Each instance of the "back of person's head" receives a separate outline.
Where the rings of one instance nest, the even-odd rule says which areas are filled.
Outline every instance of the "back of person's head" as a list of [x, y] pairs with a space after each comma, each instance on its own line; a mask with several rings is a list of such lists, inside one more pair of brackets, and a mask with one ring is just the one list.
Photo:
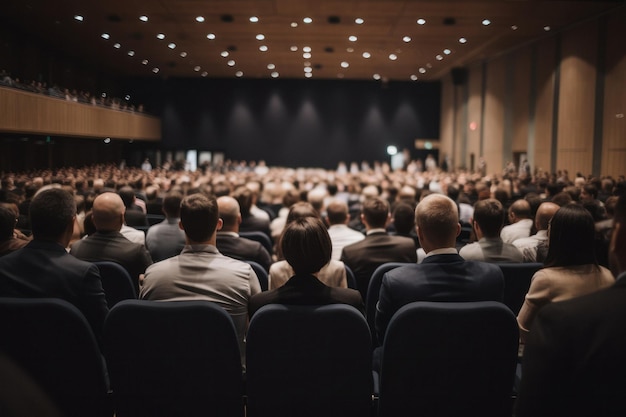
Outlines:
[[217, 202], [215, 197], [208, 197], [201, 193], [197, 193], [182, 199], [180, 218], [186, 235], [189, 240], [193, 242], [200, 243], [208, 241], [216, 230], [219, 218], [219, 211]]
[[485, 237], [493, 238], [498, 237], [503, 226], [505, 213], [502, 205], [498, 200], [492, 199], [485, 199], [477, 202], [474, 207], [473, 220], [477, 223]]
[[123, 186], [123, 187], [119, 189], [118, 193], [123, 202], [123, 203], [126, 208], [130, 208], [133, 204], [135, 200], [135, 196], [134, 191], [130, 186]]
[[559, 210], [560, 206], [552, 202], [544, 202], [538, 207], [536, 215], [535, 222], [537, 230], [547, 230], [551, 220], [555, 213]]
[[9, 239], [13, 236], [15, 226], [17, 222], [17, 218], [15, 214], [12, 210], [7, 207], [0, 205], [0, 241], [5, 241]]
[[530, 203], [524, 199], [519, 199], [512, 203], [510, 208], [510, 212], [514, 215], [516, 219], [528, 219], [532, 218], [532, 215]]
[[309, 202], [318, 213], [322, 213], [324, 209], [324, 203], [325, 199], [328, 194], [325, 188], [318, 187], [313, 189], [307, 193], [307, 202]]
[[582, 206], [592, 215], [594, 222], [598, 222], [606, 219], [607, 215], [605, 208], [598, 200], [586, 200], [582, 202]]
[[284, 257], [287, 262], [293, 269], [296, 274], [312, 274], [317, 272], [331, 260], [332, 244], [326, 228], [320, 219], [316, 217], [303, 217], [295, 220], [287, 224], [281, 236], [281, 250]]
[[349, 211], [347, 204], [345, 202], [338, 200], [332, 200], [328, 205], [326, 209], [327, 217], [329, 225], [344, 224], [348, 221]]
[[389, 211], [389, 205], [386, 200], [379, 198], [371, 198], [363, 201], [362, 212], [364, 220], [370, 228], [385, 228], [390, 216]]
[[598, 195], [598, 188], [593, 184], [589, 183], [584, 185], [581, 192], [579, 197], [582, 201], [589, 200], [593, 200], [597, 199]]
[[618, 197], [616, 196], [611, 196], [609, 197], [608, 197], [605, 203], [605, 207], [606, 213], [609, 218], [613, 218], [613, 217], [615, 213], [615, 209], [618, 201]]
[[253, 204], [253, 196], [252, 192], [248, 187], [244, 186], [240, 186], [235, 189], [233, 196], [238, 202], [240, 207], [241, 214], [245, 217], [249, 215], [251, 208]]
[[73, 196], [65, 190], [58, 188], [51, 188], [38, 192], [33, 199], [30, 206], [30, 221], [32, 233], [35, 239], [52, 240], [57, 240], [67, 231], [68, 225], [72, 225], [76, 214], [76, 207]]
[[[415, 223], [418, 229], [418, 236], [425, 239], [438, 248], [453, 247], [460, 229], [458, 208], [455, 202], [451, 199], [441, 194], [431, 194], [422, 199], [415, 209]], [[420, 240], [423, 246], [425, 244]]]
[[229, 196], [220, 196], [217, 200], [219, 215], [223, 222], [223, 229], [229, 230], [235, 227], [239, 224], [240, 220], [240, 209], [239, 204], [236, 199]]
[[295, 220], [307, 217], [314, 217], [319, 218], [319, 214], [311, 204], [307, 202], [299, 202], [293, 205], [292, 205], [287, 216], [286, 225]]
[[457, 201], [459, 197], [460, 191], [457, 187], [453, 185], [449, 185], [447, 188], [447, 193], [448, 197], [452, 199], [453, 201]]
[[406, 203], [400, 203], [395, 206], [393, 213], [393, 223], [397, 234], [402, 235], [408, 235], [414, 230], [415, 226], [415, 213], [413, 208], [410, 204]]
[[591, 264], [597, 264], [594, 245], [595, 227], [593, 219], [590, 213], [583, 207], [575, 203], [571, 203], [562, 207], [555, 213], [550, 222], [549, 233], [549, 241], [548, 252], [544, 264], [549, 267], [558, 267]]
[[121, 198], [117, 193], [109, 192], [105, 192], [97, 196], [93, 203], [92, 214], [93, 222], [98, 232], [119, 231], [124, 223], [124, 219], [125, 207]]
[[573, 200], [571, 194], [567, 192], [563, 191], [562, 191], [553, 196], [551, 200], [553, 202], [561, 207], [570, 203], [574, 201]]
[[164, 197], [162, 205], [162, 209], [167, 218], [180, 218], [180, 208], [183, 197], [181, 193], [174, 191], [170, 192]]

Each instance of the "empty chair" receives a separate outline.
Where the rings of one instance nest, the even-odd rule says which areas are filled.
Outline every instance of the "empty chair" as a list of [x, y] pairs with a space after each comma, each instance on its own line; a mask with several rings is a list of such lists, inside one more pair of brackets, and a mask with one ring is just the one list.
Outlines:
[[104, 325], [104, 350], [108, 365], [116, 408], [116, 417], [167, 416], [243, 416], [241, 363], [238, 343], [234, 325], [229, 315], [220, 307], [207, 301], [182, 301], [160, 302], [140, 300], [126, 300], [119, 303], [110, 311]]
[[415, 302], [402, 307], [391, 320], [384, 340], [380, 376], [379, 416], [404, 416], [412, 415], [435, 416], [512, 416], [512, 390], [516, 364], [519, 335], [515, 316], [504, 304], [490, 301], [478, 302]]
[[244, 262], [248, 263], [256, 274], [262, 291], [268, 291], [268, 281], [269, 283], [268, 273], [259, 263], [252, 261], [244, 260]]
[[271, 256], [273, 252], [273, 245], [271, 240], [269, 236], [263, 232], [259, 231], [240, 231], [238, 236], [245, 238], [256, 241], [262, 244], [267, 251]]
[[370, 335], [367, 324], [361, 313], [352, 306], [337, 304], [318, 306], [289, 306], [277, 304], [271, 304], [263, 307], [255, 313], [250, 322], [246, 346], [248, 417], [283, 416], [368, 416], [371, 409], [372, 384]]
[[379, 295], [383, 277], [385, 273], [398, 267], [407, 265], [410, 263], [394, 262], [390, 262], [381, 265], [374, 271], [368, 285], [368, 289], [366, 299], [366, 318], [370, 329], [372, 340], [372, 345], [375, 347], [379, 345], [375, 329], [375, 323], [376, 305], [379, 299]]
[[98, 266], [100, 273], [102, 284], [109, 309], [119, 302], [126, 299], [137, 299], [137, 293], [131, 277], [127, 270], [119, 264], [109, 261], [98, 261], [93, 263]]
[[503, 273], [504, 279], [504, 302], [512, 311], [516, 315], [518, 314], [524, 301], [526, 295], [529, 289], [533, 274], [543, 267], [543, 263], [497, 263]]
[[92, 331], [84, 316], [76, 307], [64, 300], [49, 298], [0, 298], [0, 350], [4, 353], [29, 375], [50, 398], [64, 416], [72, 417], [97, 416], [112, 416], [112, 410], [109, 399], [104, 362]]

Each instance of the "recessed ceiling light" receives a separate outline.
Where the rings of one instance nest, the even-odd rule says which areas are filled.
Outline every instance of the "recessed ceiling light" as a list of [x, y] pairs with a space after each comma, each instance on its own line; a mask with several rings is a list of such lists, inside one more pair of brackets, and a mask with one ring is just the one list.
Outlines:
[[309, 17], [305, 17], [303, 20], [304, 23], [308, 24], [312, 23], [313, 19]]
[[257, 23], [259, 20], [260, 19], [256, 16], [251, 16], [249, 19], [249, 21], [253, 23]]
[[357, 37], [357, 36], [352, 35], [348, 37], [349, 41], [354, 42], [356, 42], [358, 38]]
[[214, 40], [216, 37], [216, 35], [212, 33], [207, 34], [207, 39], [212, 40]]
[[220, 55], [225, 58], [229, 56], [229, 52], [227, 51], [222, 51]]
[[417, 75], [413, 74], [410, 77], [411, 80], [413, 81], [417, 81], [418, 79]]
[[235, 74], [236, 77], [242, 77], [244, 75], [242, 71], [237, 71]]
[[467, 42], [467, 39], [463, 37], [462, 37], [460, 38], [459, 39], [459, 43], [464, 44]]
[[293, 28], [295, 28], [299, 25], [298, 24], [297, 22], [293, 22], [289, 25]]
[[124, 97], [126, 101], [129, 101], [131, 97], [130, 95], [125, 95], [125, 97]]
[[135, 52], [132, 50], [127, 52], [128, 56], [132, 56], [131, 57], [135, 55]]
[[411, 42], [412, 39], [410, 39], [412, 38], [408, 36], [404, 36], [402, 40], [406, 43]]
[[349, 63], [345, 61], [341, 62], [340, 66], [343, 68], [347, 68], [349, 67]]
[[511, 28], [513, 30], [517, 30], [518, 28], [518, 26], [516, 25], [512, 25]]
[[199, 72], [201, 68], [200, 66], [195, 66], [194, 69], [194, 71]]
[[227, 63], [227, 65], [233, 67], [231, 66], [235, 66], [236, 62], [233, 60], [229, 60]]
[[119, 49], [121, 48], [121, 44], [119, 43], [115, 43], [113, 46], [114, 48]]
[[292, 52], [296, 52], [298, 49], [298, 47], [296, 46], [291, 46], [290, 49]]
[[198, 16], [194, 19], [198, 22], [201, 23], [205, 21], [205, 18], [202, 16]]
[[371, 54], [368, 52], [363, 52], [362, 56], [364, 57], [362, 58], [366, 58], [366, 59], [371, 57]]
[[208, 74], [209, 73], [205, 71], [201, 73], [202, 78], [203, 77], [206, 77]]
[[74, 19], [81, 22], [84, 20], [84, 17], [81, 15], [76, 15], [75, 14]]
[[259, 50], [263, 52], [266, 52], [268, 49], [269, 48], [265, 45], [261, 45], [260, 47], [259, 45]]
[[548, 25], [546, 25], [545, 27], [544, 25], [544, 30], [546, 31], [550, 31], [551, 29], [552, 28]]
[[271, 77], [276, 78], [280, 77], [279, 76], [279, 73], [275, 71], [271, 73]]
[[364, 23], [364, 20], [361, 18], [356, 18], [355, 21], [356, 24], [360, 24], [359, 25]]
[[312, 68], [310, 67], [305, 67], [304, 70], [305, 73], [309, 73], [312, 72]]
[[157, 38], [161, 40], [165, 39], [165, 35], [166, 34], [160, 33], [156, 35]]
[[147, 22], [148, 21], [148, 17], [145, 15], [143, 15], [139, 17], [139, 20], [143, 22]]
[[376, 80], [380, 80], [381, 78], [381, 76], [380, 75], [376, 73], [376, 74], [373, 75], [373, 78]]
[[420, 73], [422, 74], [426, 73], [426, 69], [424, 67], [420, 67], [419, 70]]
[[398, 58], [396, 54], [390, 54], [389, 57], [389, 59], [393, 61], [397, 60], [397, 58]]
[[168, 48], [173, 49], [177, 48], [176, 47], [176, 44], [174, 43], [170, 43], [169, 45], [168, 43]]
[[106, 40], [110, 39], [110, 35], [107, 33], [103, 33], [101, 36], [102, 38]]
[[451, 50], [447, 49], [444, 49], [443, 52], [446, 56], [447, 55], [451, 54]]
[[184, 51], [180, 53], [180, 57], [185, 58], [187, 56], [187, 52]]
[[424, 25], [426, 22], [426, 20], [422, 18], [419, 19], [415, 22], [420, 25]]
[[108, 137], [103, 140], [105, 144], [109, 144], [111, 142], [111, 138], [109, 137]]
[[153, 68], [152, 71], [153, 73], [157, 73], [159, 72], [159, 68], [157, 67]]
[[485, 19], [482, 21], [482, 25], [487, 26], [491, 24], [491, 21], [489, 19]]
[[256, 39], [260, 41], [265, 39], [265, 36], [262, 34], [257, 34], [256, 37]]
[[436, 54], [436, 59], [440, 61], [443, 60], [443, 56], [439, 54], [437, 56]]
[[306, 59], [310, 59], [311, 57], [311, 53], [303, 53], [303, 58]]
[[145, 60], [141, 60], [143, 61], [141, 62], [143, 65], [147, 65], [148, 64], [148, 60], [147, 59], [143, 59]]
[[312, 77], [312, 73], [310, 72], [308, 72], [303, 75], [307, 78], [311, 78]]
[[271, 63], [267, 65], [267, 69], [271, 70], [275, 69], [275, 65]]
[[306, 46], [302, 48], [303, 52], [311, 52], [311, 48], [312, 47]]

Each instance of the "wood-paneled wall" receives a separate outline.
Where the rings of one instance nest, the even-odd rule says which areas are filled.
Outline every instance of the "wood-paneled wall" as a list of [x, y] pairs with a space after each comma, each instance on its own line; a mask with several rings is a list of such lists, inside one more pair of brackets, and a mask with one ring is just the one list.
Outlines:
[[[626, 8], [621, 8], [611, 14], [601, 16], [554, 34], [501, 56], [470, 65], [467, 86], [455, 86], [451, 76], [442, 81], [444, 94], [454, 88], [468, 93], [454, 95], [454, 100], [442, 98], [442, 109], [440, 154], [453, 154], [453, 166], [471, 168], [470, 159], [472, 154], [484, 157], [490, 174], [500, 174], [507, 162], [513, 160], [515, 155], [526, 152], [532, 168], [542, 171], [568, 170], [571, 179], [577, 172], [585, 174], [618, 176], [626, 173], [626, 45], [623, 41], [626, 37]], [[457, 117], [456, 130], [445, 127], [451, 121], [447, 114], [460, 114], [467, 112], [467, 123], [459, 125]]]
[[67, 136], [91, 138], [102, 138], [106, 137], [122, 139], [157, 141], [161, 139], [161, 124], [160, 119], [148, 115], [114, 110], [85, 104], [62, 100], [42, 95], [9, 88], [0, 87], [0, 132], [9, 132]]

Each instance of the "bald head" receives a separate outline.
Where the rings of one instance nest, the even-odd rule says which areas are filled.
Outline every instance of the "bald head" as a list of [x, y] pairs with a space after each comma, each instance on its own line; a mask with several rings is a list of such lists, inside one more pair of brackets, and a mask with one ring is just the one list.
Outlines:
[[537, 230], [547, 230], [550, 221], [556, 212], [559, 210], [560, 206], [554, 203], [550, 202], [544, 202], [538, 207], [535, 219], [535, 223]]
[[431, 194], [424, 198], [417, 206], [415, 212], [415, 222], [420, 243], [427, 253], [435, 249], [446, 248], [455, 248], [456, 238], [460, 232], [459, 215], [456, 203], [448, 197], [441, 194]]
[[510, 219], [511, 223], [517, 222], [523, 219], [528, 219], [532, 218], [532, 214], [530, 204], [527, 200], [523, 199], [518, 199], [510, 206], [509, 211]]
[[106, 192], [95, 198], [93, 205], [93, 221], [97, 231], [101, 232], [114, 231], [119, 231], [124, 223], [125, 206], [121, 198], [117, 193]]
[[233, 231], [238, 232], [239, 226], [241, 222], [241, 216], [239, 203], [236, 199], [229, 196], [222, 196], [217, 199], [218, 208], [219, 212], [219, 217], [222, 219], [223, 223], [222, 231]]

